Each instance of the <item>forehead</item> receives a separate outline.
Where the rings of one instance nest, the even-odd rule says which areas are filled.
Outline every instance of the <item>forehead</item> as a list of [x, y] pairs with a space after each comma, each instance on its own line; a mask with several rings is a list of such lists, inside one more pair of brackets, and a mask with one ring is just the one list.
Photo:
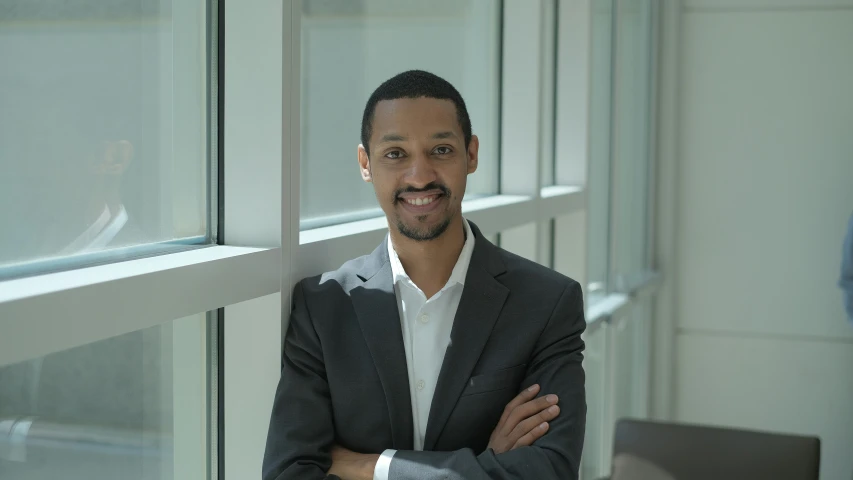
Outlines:
[[405, 98], [389, 100], [383, 100], [377, 103], [373, 116], [371, 142], [387, 133], [395, 133], [408, 136], [421, 134], [430, 135], [438, 131], [454, 131], [461, 137], [461, 126], [458, 121], [455, 104], [450, 100], [421, 97], [419, 98]]

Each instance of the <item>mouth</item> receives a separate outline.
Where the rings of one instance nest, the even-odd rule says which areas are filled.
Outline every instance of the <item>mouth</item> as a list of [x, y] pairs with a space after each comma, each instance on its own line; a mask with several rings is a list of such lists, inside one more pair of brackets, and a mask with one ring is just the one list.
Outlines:
[[445, 198], [444, 193], [432, 191], [414, 194], [406, 194], [398, 197], [398, 203], [406, 210], [417, 215], [424, 215], [437, 210]]

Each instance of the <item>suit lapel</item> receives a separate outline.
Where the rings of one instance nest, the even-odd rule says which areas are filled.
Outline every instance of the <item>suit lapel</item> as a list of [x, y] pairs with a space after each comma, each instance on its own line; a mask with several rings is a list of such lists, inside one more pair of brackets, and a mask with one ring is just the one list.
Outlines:
[[392, 275], [387, 250], [387, 238], [367, 259], [359, 275], [365, 283], [352, 289], [351, 297], [365, 339], [372, 356], [374, 365], [380, 378], [388, 406], [394, 448], [402, 450], [411, 450], [413, 446], [413, 422], [407, 364], [398, 307], [392, 280]]
[[476, 226], [471, 224], [476, 237], [476, 241], [460, 302], [451, 332], [451, 339], [444, 358], [431, 405], [424, 445], [425, 451], [434, 449], [439, 436], [465, 387], [497, 320], [510, 291], [494, 278], [505, 270], [497, 249], [482, 236]]

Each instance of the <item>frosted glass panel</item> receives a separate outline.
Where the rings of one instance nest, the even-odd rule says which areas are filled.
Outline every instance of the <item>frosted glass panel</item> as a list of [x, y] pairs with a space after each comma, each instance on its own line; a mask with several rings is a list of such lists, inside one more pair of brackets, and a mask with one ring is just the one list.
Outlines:
[[596, 0], [592, 2], [591, 47], [591, 76], [589, 168], [588, 193], [588, 303], [593, 304], [607, 294], [610, 244], [610, 192], [611, 148], [611, 124], [612, 40], [613, 4], [612, 0]]
[[207, 315], [200, 314], [157, 326], [0, 368], [0, 478], [12, 480], [38, 480], [50, 478], [98, 480], [180, 480], [209, 478], [209, 375], [214, 374], [210, 369]]
[[204, 243], [209, 232], [208, 187], [208, 9], [206, 1], [143, 0], [114, 2], [87, 0], [52, 2], [41, 0], [5, 0], [0, 7], [0, 226], [0, 267], [51, 257], [64, 257], [147, 243], [193, 239], [193, 243]]
[[500, 2], [489, 0], [445, 0], [425, 2], [418, 0], [304, 0], [302, 24], [301, 133], [301, 210], [302, 229], [362, 218], [381, 215], [371, 185], [363, 182], [358, 171], [357, 156], [363, 111], [369, 95], [384, 81], [401, 72], [411, 69], [427, 70], [446, 79], [458, 89], [466, 103], [474, 134], [480, 138], [480, 163], [477, 172], [468, 177], [468, 196], [497, 193], [497, 171], [499, 92], [499, 34]]
[[609, 463], [609, 457], [607, 452], [606, 443], [609, 437], [607, 421], [609, 417], [609, 392], [607, 336], [607, 326], [603, 326], [585, 334], [586, 350], [583, 364], [586, 376], [586, 391], [588, 408], [584, 448], [582, 461], [581, 478], [585, 480], [599, 479], [603, 472], [603, 465]]

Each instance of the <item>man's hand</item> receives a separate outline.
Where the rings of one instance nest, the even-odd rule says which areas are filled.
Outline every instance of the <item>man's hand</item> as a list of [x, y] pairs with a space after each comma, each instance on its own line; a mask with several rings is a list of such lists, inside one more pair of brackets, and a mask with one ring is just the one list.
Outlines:
[[334, 446], [331, 451], [333, 464], [327, 474], [337, 475], [343, 480], [373, 480], [375, 467], [380, 455], [372, 454], [360, 454], [338, 446]]
[[495, 453], [502, 453], [517, 448], [530, 445], [546, 433], [549, 427], [548, 421], [555, 419], [559, 413], [558, 400], [557, 395], [548, 395], [538, 398], [534, 398], [540, 389], [539, 385], [534, 385], [522, 392], [507, 405], [499, 422], [491, 435], [488, 447], [493, 449]]

